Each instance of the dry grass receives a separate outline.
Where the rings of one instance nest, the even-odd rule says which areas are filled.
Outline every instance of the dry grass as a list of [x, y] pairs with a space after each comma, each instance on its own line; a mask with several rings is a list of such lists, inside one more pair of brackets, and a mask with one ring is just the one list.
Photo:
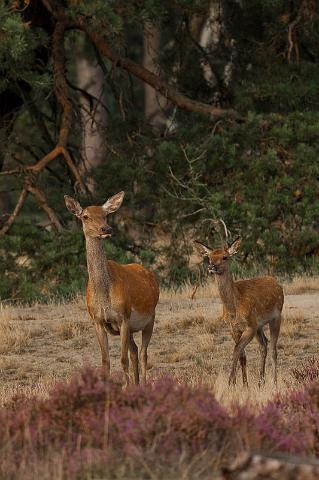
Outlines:
[[319, 292], [319, 277], [296, 276], [290, 281], [284, 283], [284, 289], [286, 295], [294, 295], [308, 293], [315, 293]]
[[38, 379], [30, 384], [25, 385], [23, 381], [19, 384], [20, 383], [10, 384], [6, 384], [0, 387], [1, 401], [1, 405], [6, 404], [12, 397], [20, 395], [23, 391], [23, 394], [30, 398], [35, 396], [43, 398], [47, 398], [50, 391], [59, 379], [55, 376], [40, 376]]
[[12, 310], [2, 308], [0, 311], [0, 354], [5, 354], [11, 352], [17, 353], [21, 353], [29, 346], [31, 338], [31, 333], [29, 328], [25, 327], [19, 326], [13, 322], [10, 316]]
[[[216, 299], [219, 297], [216, 283], [213, 277], [209, 277], [207, 283], [196, 288], [196, 286], [186, 282], [181, 288], [175, 291], [164, 289], [161, 293], [161, 299], [166, 300], [175, 300], [173, 301], [192, 299], [193, 293], [195, 299], [209, 299], [207, 298]], [[297, 276], [292, 279], [288, 279], [281, 282], [283, 284], [285, 295], [295, 295], [315, 293], [319, 292], [319, 277]]]
[[285, 308], [283, 312], [282, 324], [281, 331], [282, 336], [291, 338], [293, 340], [303, 336], [303, 330], [307, 321], [304, 312], [297, 310], [293, 309], [293, 310]]
[[[189, 284], [179, 292], [163, 291], [157, 310], [156, 324], [149, 350], [149, 379], [169, 374], [194, 386], [201, 384], [208, 385], [225, 405], [235, 400], [256, 405], [265, 402], [274, 395], [275, 391], [271, 381], [269, 365], [267, 372], [267, 381], [265, 387], [259, 389], [257, 385], [258, 345], [254, 340], [247, 347], [249, 390], [243, 390], [239, 374], [237, 387], [229, 390], [227, 382], [233, 346], [229, 328], [221, 318], [221, 305], [211, 282], [208, 286], [198, 288], [194, 300], [189, 300], [193, 289]], [[85, 365], [100, 366], [100, 354], [93, 327], [88, 318], [83, 298], [77, 298], [73, 302], [47, 305], [35, 304], [29, 307], [18, 306], [14, 307], [4, 306], [0, 307], [0, 372], [1, 376], [0, 403], [4, 403], [13, 395], [20, 392], [45, 396], [54, 383], [70, 376]], [[279, 341], [279, 378], [278, 390], [282, 392], [295, 386], [295, 381], [290, 370], [318, 353], [319, 321], [319, 297], [310, 293], [300, 295], [296, 293], [305, 283], [313, 293], [315, 283], [299, 279], [285, 287], [293, 294], [286, 295], [282, 329]], [[111, 371], [121, 375], [118, 337], [110, 337]], [[137, 343], [140, 344], [140, 335], [136, 335]]]
[[89, 326], [87, 322], [79, 322], [73, 319], [74, 320], [63, 320], [57, 323], [54, 327], [54, 329], [58, 336], [62, 340], [68, 340], [80, 337], [81, 339], [89, 329]]
[[216, 283], [213, 277], [209, 277], [208, 282], [204, 285], [197, 286], [189, 283], [185, 283], [182, 287], [176, 290], [168, 289], [163, 289], [161, 292], [161, 300], [172, 300], [175, 302], [181, 300], [192, 300], [193, 296], [196, 299], [202, 298], [203, 299], [207, 299], [211, 298], [214, 299], [218, 298], [218, 292]]
[[210, 333], [204, 333], [199, 336], [198, 341], [199, 351], [202, 353], [210, 353], [214, 350], [215, 346], [214, 335]]

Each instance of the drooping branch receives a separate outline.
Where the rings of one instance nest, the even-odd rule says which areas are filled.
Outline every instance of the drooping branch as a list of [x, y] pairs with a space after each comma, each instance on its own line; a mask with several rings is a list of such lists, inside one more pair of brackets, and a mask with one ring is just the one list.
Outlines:
[[85, 31], [91, 41], [100, 52], [117, 66], [121, 67], [141, 80], [151, 86], [157, 91], [180, 108], [188, 111], [200, 113], [214, 117], [224, 117], [226, 116], [239, 117], [238, 113], [232, 109], [228, 109], [218, 108], [205, 103], [196, 101], [180, 93], [177, 89], [155, 74], [151, 72], [135, 62], [127, 58], [119, 56], [98, 33], [91, 31], [83, 20], [80, 20], [77, 26]]
[[48, 0], [42, 0], [44, 4], [49, 11], [56, 19], [64, 24], [66, 28], [73, 29], [79, 29], [86, 33], [89, 39], [95, 47], [102, 55], [110, 60], [114, 65], [122, 68], [142, 81], [153, 87], [158, 92], [179, 107], [184, 110], [208, 115], [214, 118], [231, 116], [229, 117], [241, 118], [235, 110], [219, 108], [205, 103], [194, 100], [180, 93], [177, 89], [155, 74], [132, 60], [122, 56], [115, 52], [112, 48], [100, 34], [92, 30], [83, 17], [79, 17], [74, 19], [68, 16], [63, 8], [59, 3]]

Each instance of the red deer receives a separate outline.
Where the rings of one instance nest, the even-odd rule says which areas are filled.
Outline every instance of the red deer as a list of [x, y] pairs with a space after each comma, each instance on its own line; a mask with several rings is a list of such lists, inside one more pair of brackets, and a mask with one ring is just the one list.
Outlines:
[[233, 356], [231, 372], [229, 378], [229, 384], [233, 386], [236, 382], [236, 370], [239, 359], [242, 370], [243, 385], [248, 386], [247, 377], [245, 348], [254, 337], [258, 339], [260, 350], [260, 374], [259, 385], [263, 384], [265, 379], [265, 365], [267, 353], [267, 339], [262, 328], [268, 323], [270, 331], [270, 345], [273, 368], [273, 378], [275, 385], [277, 381], [277, 342], [280, 330], [281, 316], [284, 300], [283, 290], [274, 277], [267, 276], [244, 280], [234, 281], [229, 269], [229, 261], [232, 256], [237, 253], [240, 247], [241, 239], [236, 239], [229, 247], [213, 250], [200, 242], [196, 242], [197, 249], [201, 255], [208, 257], [209, 262], [208, 271], [215, 274], [221, 300], [223, 304], [223, 317], [230, 326], [235, 345]]
[[133, 337], [134, 332], [142, 331], [142, 342], [140, 356], [142, 379], [146, 382], [147, 356], [147, 349], [152, 335], [155, 316], [155, 310], [159, 296], [159, 287], [154, 273], [135, 263], [123, 265], [111, 260], [106, 259], [103, 247], [103, 239], [111, 237], [113, 230], [107, 223], [107, 216], [120, 208], [125, 192], [120, 192], [110, 198], [101, 206], [90, 206], [83, 208], [76, 200], [69, 196], [65, 196], [65, 202], [69, 211], [81, 220], [86, 243], [88, 278], [86, 297], [87, 308], [94, 325], [101, 352], [102, 362], [106, 376], [110, 375], [110, 364], [108, 342], [108, 333], [115, 335], [120, 335], [121, 351], [121, 363], [124, 371], [126, 386], [129, 382], [129, 371], [128, 350], [133, 367], [134, 383], [139, 384], [139, 372], [138, 349]]

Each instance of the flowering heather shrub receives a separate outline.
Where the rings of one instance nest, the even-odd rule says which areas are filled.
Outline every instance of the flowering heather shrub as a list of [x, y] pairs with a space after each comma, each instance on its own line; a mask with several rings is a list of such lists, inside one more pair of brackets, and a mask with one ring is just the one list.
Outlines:
[[[156, 458], [165, 465], [168, 460], [174, 461], [182, 455], [193, 456], [209, 447], [214, 452], [221, 450], [225, 443], [231, 440], [231, 420], [225, 410], [220, 406], [211, 393], [203, 389], [193, 390], [185, 385], [181, 385], [169, 378], [163, 379], [152, 385], [136, 386], [123, 390], [121, 384], [113, 381], [105, 383], [96, 370], [85, 370], [81, 375], [73, 378], [70, 382], [57, 385], [47, 400], [16, 398], [14, 402], [0, 413], [0, 449], [5, 444], [14, 444], [14, 457], [18, 465], [24, 458], [37, 456], [37, 461], [49, 451], [63, 451], [70, 460], [67, 465], [68, 475], [76, 478], [83, 465], [89, 463], [82, 458], [91, 458], [90, 462], [107, 465], [111, 459], [137, 458], [146, 452], [150, 461]], [[4, 475], [3, 463], [0, 472]]]
[[283, 398], [277, 397], [274, 401], [270, 401], [255, 418], [254, 426], [261, 438], [261, 446], [266, 449], [277, 452], [283, 452], [307, 455], [319, 455], [319, 382], [307, 385], [303, 390], [297, 390], [292, 392]]
[[98, 476], [113, 478], [121, 472], [122, 477], [136, 476], [150, 478], [149, 470], [163, 473], [179, 466], [196, 464], [195, 459], [204, 464], [202, 478], [212, 477], [213, 468], [227, 462], [242, 449], [264, 449], [276, 452], [290, 452], [310, 455], [319, 454], [319, 384], [312, 384], [283, 398], [277, 397], [255, 414], [247, 407], [234, 407], [228, 412], [217, 402], [212, 393], [203, 388], [193, 389], [170, 378], [163, 378], [154, 383], [141, 386], [131, 386], [123, 391], [120, 382], [110, 381], [105, 383], [97, 370], [87, 369], [67, 383], [57, 385], [47, 400], [17, 398], [0, 411], [0, 477], [8, 479], [31, 478], [39, 474], [40, 466], [46, 463], [46, 478], [56, 478], [56, 473], [48, 474], [50, 462], [58, 457], [61, 464], [62, 478], [74, 479]]
[[303, 363], [297, 368], [292, 368], [292, 373], [295, 379], [300, 382], [302, 383], [311, 381], [319, 379], [319, 359], [318, 357], [314, 357]]

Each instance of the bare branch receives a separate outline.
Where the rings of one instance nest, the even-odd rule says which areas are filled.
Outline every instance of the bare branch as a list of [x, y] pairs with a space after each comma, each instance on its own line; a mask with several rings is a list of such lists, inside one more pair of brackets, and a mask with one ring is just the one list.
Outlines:
[[30, 183], [27, 187], [28, 192], [32, 193], [41, 207], [47, 215], [54, 229], [59, 232], [63, 230], [63, 228], [57, 216], [52, 208], [48, 205], [44, 192]]
[[19, 196], [18, 200], [13, 212], [12, 213], [1, 229], [0, 231], [0, 235], [3, 235], [8, 232], [8, 231], [12, 225], [23, 206], [24, 203], [27, 196], [28, 191], [27, 191], [26, 187], [24, 187], [21, 192]]
[[206, 208], [204, 207], [198, 209], [193, 212], [192, 212], [185, 214], [181, 215], [180, 219], [184, 219], [197, 214], [201, 212], [206, 210]]
[[86, 192], [88, 190], [87, 189], [81, 178], [81, 177], [68, 151], [64, 148], [62, 148], [62, 153], [64, 156], [65, 162], [66, 162], [76, 181], [75, 188], [77, 188], [82, 191], [82, 193]]
[[198, 289], [200, 284], [198, 283], [200, 282], [197, 282], [194, 287], [193, 291], [190, 297], [191, 300], [194, 300], [196, 292], [197, 292], [197, 288]]
[[66, 149], [61, 146], [57, 146], [35, 164], [33, 165], [2, 172], [0, 172], [0, 176], [11, 175], [15, 175], [24, 174], [28, 172], [36, 175], [40, 173], [50, 162], [60, 155], [63, 155], [65, 161], [73, 175], [76, 181], [76, 185], [84, 192], [86, 188], [76, 167], [69, 153]]
[[25, 168], [21, 167], [22, 168], [17, 168], [10, 170], [0, 172], [0, 176], [5, 176], [16, 175], [23, 174], [25, 172]]
[[221, 218], [220, 217], [219, 221], [223, 226], [225, 234], [225, 239], [227, 243], [229, 235], [229, 230], [228, 230], [226, 225], [223, 219]]

